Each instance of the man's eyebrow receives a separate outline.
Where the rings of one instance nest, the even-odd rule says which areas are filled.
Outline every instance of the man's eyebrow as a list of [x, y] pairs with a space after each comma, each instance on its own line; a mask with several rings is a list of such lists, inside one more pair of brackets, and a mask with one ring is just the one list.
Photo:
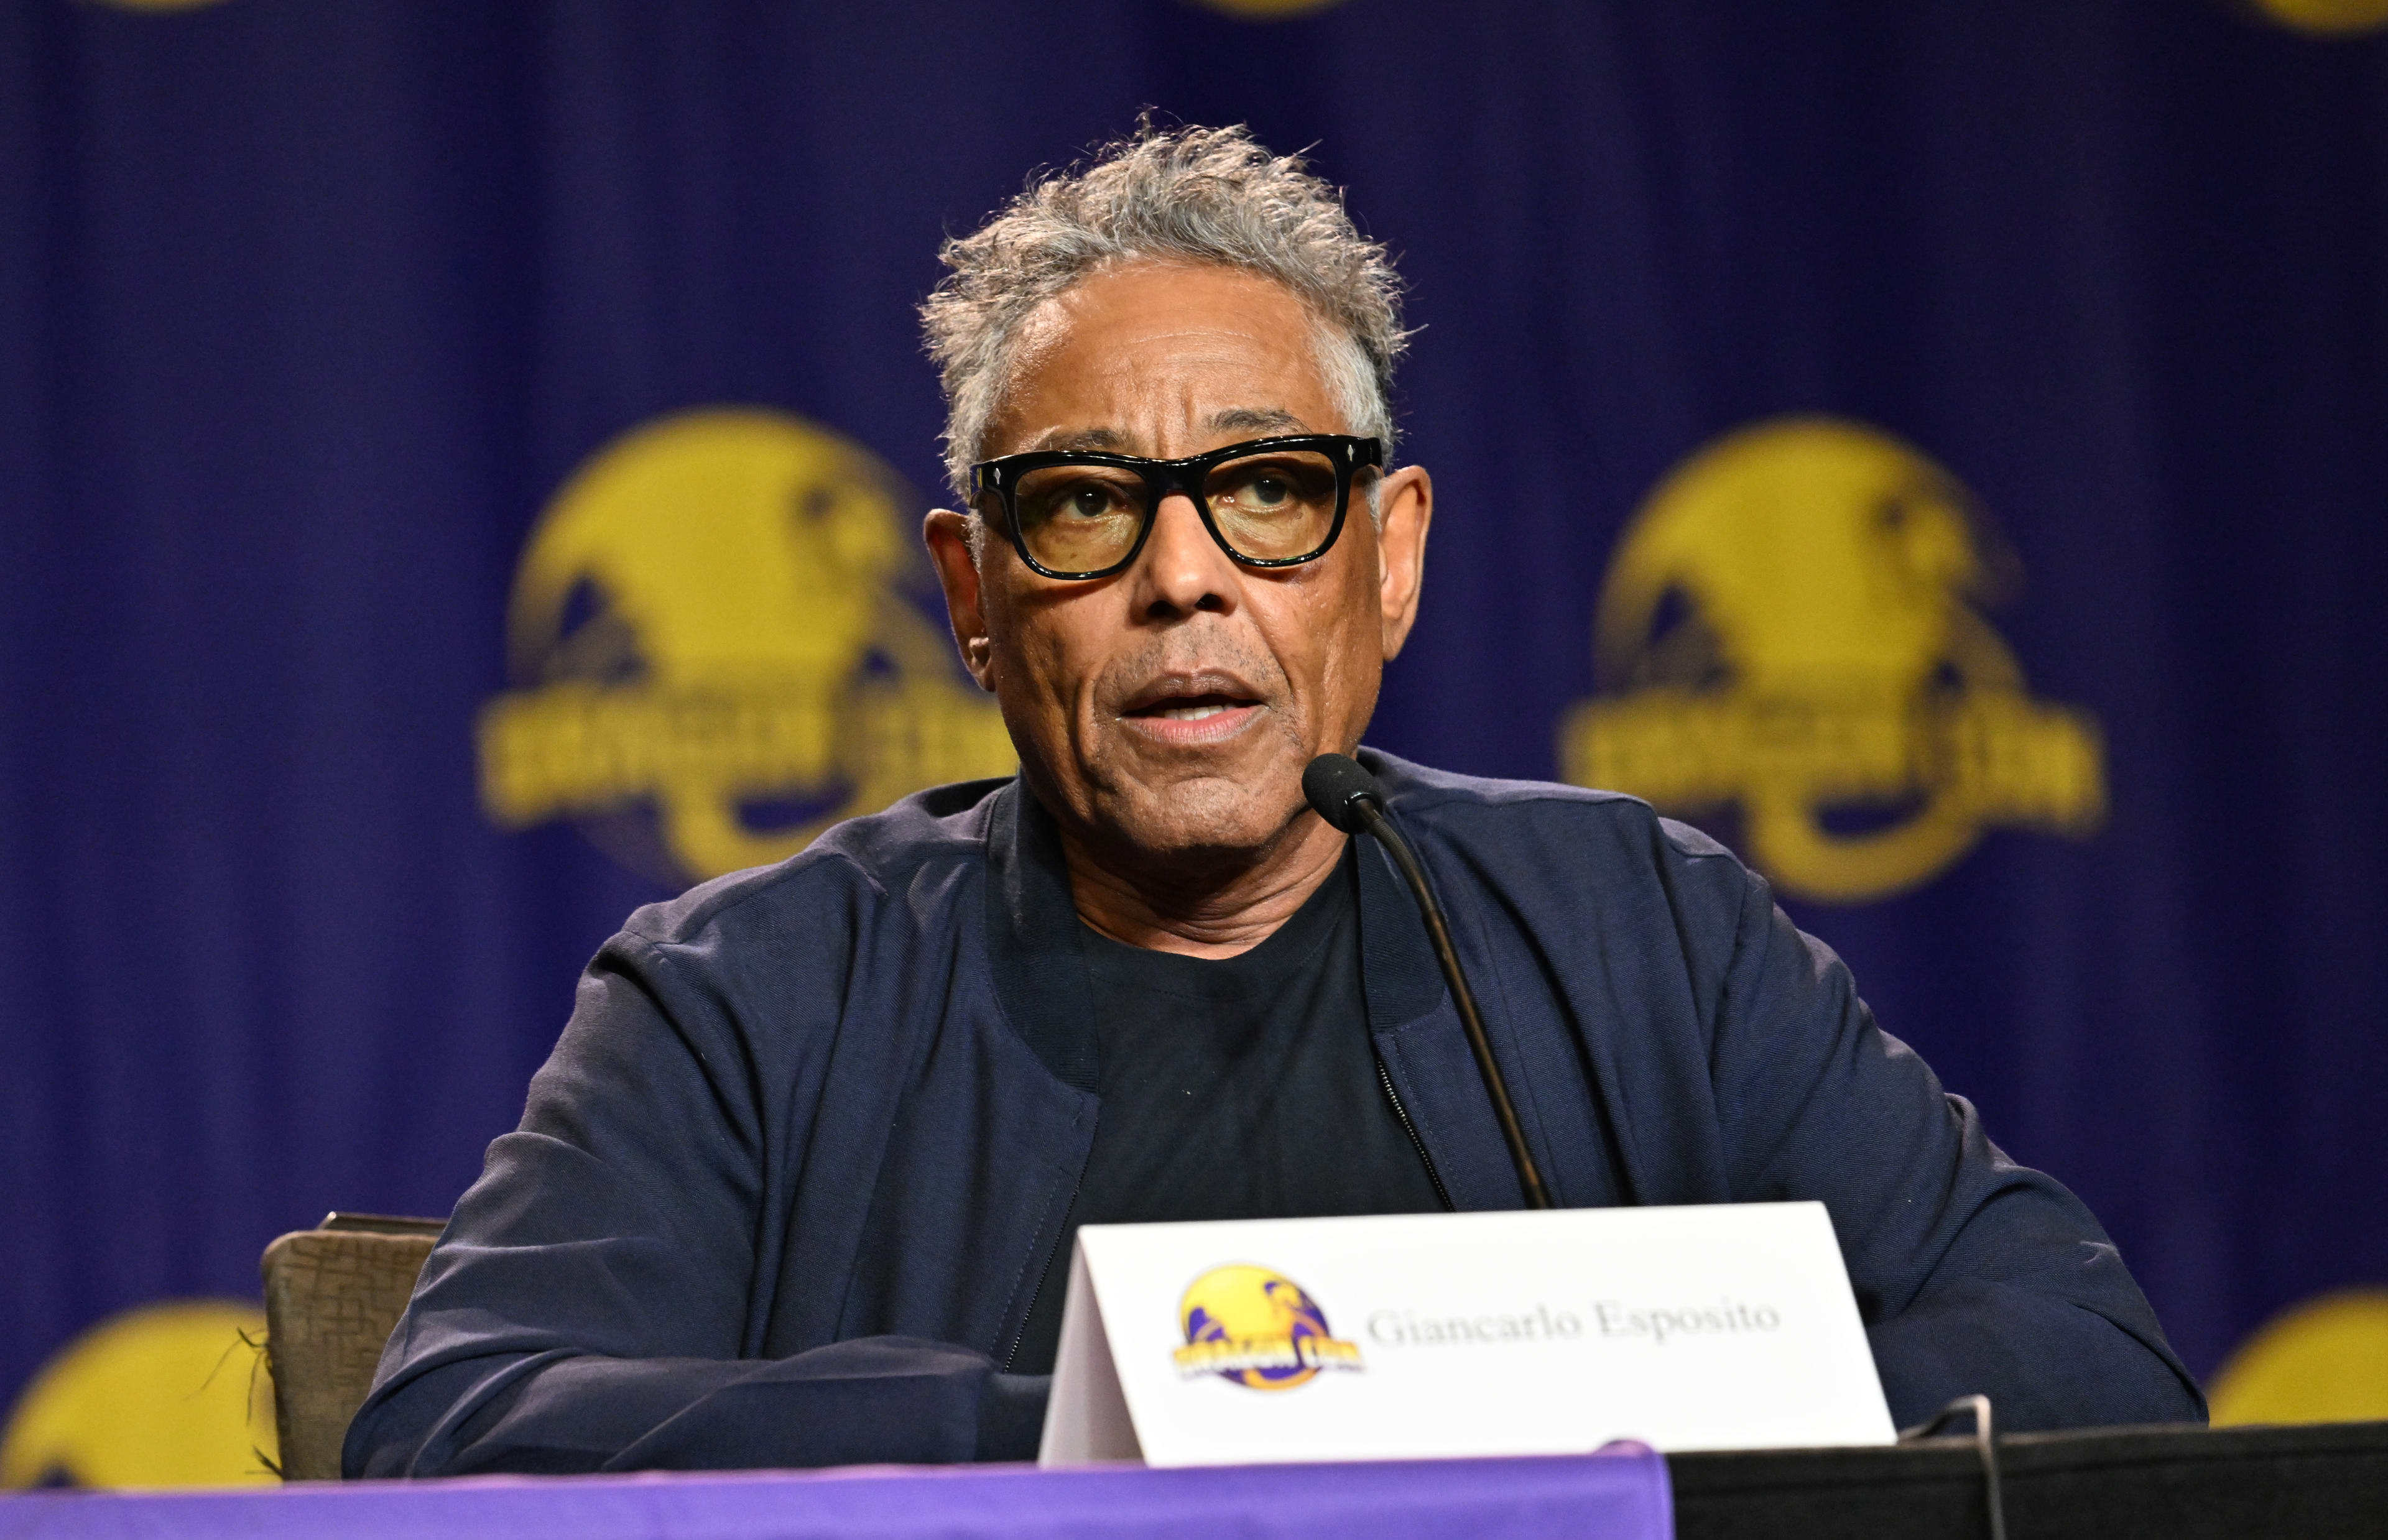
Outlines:
[[1213, 431], [1232, 431], [1240, 430], [1265, 433], [1302, 429], [1305, 426], [1298, 416], [1281, 408], [1252, 409], [1238, 408], [1215, 412], [1207, 422]]
[[[1205, 423], [1211, 431], [1267, 434], [1303, 430], [1305, 425], [1298, 416], [1283, 408], [1229, 408], [1212, 414]], [[1058, 428], [1048, 430], [1029, 447], [1034, 451], [1103, 451], [1126, 452], [1126, 435], [1104, 426], [1072, 430]]]
[[1070, 432], [1060, 429], [1049, 430], [1031, 446], [1031, 449], [1040, 451], [1065, 450], [1120, 450], [1125, 442], [1122, 435], [1111, 429], [1097, 427]]

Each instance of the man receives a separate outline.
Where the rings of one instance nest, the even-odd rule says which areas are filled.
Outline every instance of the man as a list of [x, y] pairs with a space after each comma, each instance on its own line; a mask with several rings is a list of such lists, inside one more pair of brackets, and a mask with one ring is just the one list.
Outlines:
[[[1315, 754], [1354, 750], [1416, 611], [1433, 493], [1425, 470], [1397, 463], [1386, 391], [1402, 340], [1392, 272], [1325, 185], [1229, 129], [1145, 134], [1035, 188], [945, 256], [952, 271], [924, 309], [949, 404], [948, 464], [966, 510], [932, 512], [925, 527], [965, 663], [999, 702], [1023, 762], [1018, 780], [943, 788], [832, 830], [800, 856], [641, 911], [591, 966], [565, 1035], [433, 1255], [345, 1450], [352, 1476], [1023, 1458], [1035, 1451], [1074, 1228], [1107, 1221], [1518, 1207], [1518, 1183], [1415, 910], [1383, 861], [1306, 811], [1299, 776]], [[1729, 852], [1629, 799], [1555, 786], [1467, 780], [1362, 752], [1441, 890], [1543, 1178], [1562, 1205], [1823, 1199], [1835, 1222], [1895, 1417], [1912, 1421], [1962, 1393], [1988, 1392], [2009, 1428], [2200, 1418], [2199, 1395], [2095, 1219], [2055, 1181], [2010, 1163], [1908, 1049], [1878, 1031], [1837, 958], [1794, 929]]]

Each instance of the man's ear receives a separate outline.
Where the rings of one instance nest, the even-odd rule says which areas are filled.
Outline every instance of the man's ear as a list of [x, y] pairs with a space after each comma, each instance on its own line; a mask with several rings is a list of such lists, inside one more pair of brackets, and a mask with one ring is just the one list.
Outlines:
[[941, 582], [952, 630], [966, 668], [984, 690], [995, 690], [992, 645], [985, 620], [981, 575], [973, 549], [972, 520], [963, 513], [942, 509], [930, 511], [924, 520], [923, 538]]
[[1424, 556], [1432, 512], [1432, 488], [1429, 475], [1422, 466], [1409, 464], [1386, 476], [1378, 488], [1379, 523], [1377, 541], [1379, 564], [1379, 599], [1384, 658], [1389, 662], [1398, 655], [1415, 621], [1422, 589]]

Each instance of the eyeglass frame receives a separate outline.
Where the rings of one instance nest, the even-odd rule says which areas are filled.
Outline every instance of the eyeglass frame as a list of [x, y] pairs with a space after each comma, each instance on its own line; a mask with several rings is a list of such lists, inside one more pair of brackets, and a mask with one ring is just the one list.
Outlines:
[[[1278, 435], [1237, 443], [1184, 459], [1162, 460], [1097, 451], [1060, 450], [1028, 451], [976, 462], [969, 469], [972, 507], [991, 490], [1004, 511], [999, 529], [1029, 569], [1040, 575], [1060, 581], [1092, 581], [1111, 576], [1134, 565], [1157, 522], [1160, 507], [1173, 492], [1187, 495], [1214, 543], [1238, 564], [1260, 569], [1284, 569], [1316, 561], [1335, 547], [1346, 520], [1353, 484], [1361, 470], [1383, 467], [1382, 444], [1378, 438], [1344, 435], [1315, 434]], [[1249, 558], [1230, 545], [1214, 521], [1202, 488], [1207, 473], [1216, 465], [1279, 449], [1307, 449], [1324, 452], [1338, 477], [1336, 505], [1331, 525], [1317, 549], [1297, 558]], [[1137, 536], [1124, 558], [1108, 567], [1077, 573], [1057, 571], [1044, 566], [1029, 550], [1019, 526], [1016, 500], [1018, 485], [1030, 472], [1064, 464], [1086, 464], [1130, 471], [1143, 478], [1150, 499]]]

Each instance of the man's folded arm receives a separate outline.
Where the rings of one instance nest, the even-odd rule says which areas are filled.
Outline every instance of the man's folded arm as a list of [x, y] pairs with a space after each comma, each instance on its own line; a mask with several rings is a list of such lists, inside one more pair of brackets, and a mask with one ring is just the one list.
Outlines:
[[[1893, 1416], [1902, 1426], [1924, 1420], [1959, 1395], [1989, 1395], [2005, 1429], [2204, 1420], [2203, 1395], [2166, 1344], [2152, 1309], [2088, 1207], [2052, 1178], [2013, 1163], [1988, 1140], [1971, 1105], [1947, 1092], [1914, 1052], [1878, 1028], [1841, 960], [1784, 916], [1760, 877], [1734, 869], [1731, 885], [1740, 889], [1734, 948], [1713, 1018], [1712, 1067], [1733, 1195], [1746, 1201], [1822, 1198], [1836, 1229]], [[1709, 856], [1693, 883], [1721, 905], [1725, 860]]]
[[1032, 1457], [1044, 1404], [1044, 1380], [999, 1375], [986, 1357], [958, 1346], [896, 1337], [834, 1343], [776, 1360], [756, 1357], [749, 1309], [761, 1225], [763, 1135], [752, 1054], [725, 1011], [650, 943], [627, 936], [611, 942], [583, 979], [571, 1024], [533, 1083], [521, 1130], [493, 1142], [481, 1178], [463, 1198], [383, 1358], [375, 1387], [351, 1424], [343, 1460], [350, 1477], [780, 1466]]
[[866, 1463], [930, 1463], [1034, 1458], [1046, 1402], [1047, 1378], [1000, 1374], [982, 1354], [917, 1339], [879, 1337], [833, 1344], [779, 1360], [627, 1359], [565, 1354], [503, 1354], [453, 1360], [375, 1395], [350, 1433], [349, 1475], [364, 1477], [799, 1467]]

